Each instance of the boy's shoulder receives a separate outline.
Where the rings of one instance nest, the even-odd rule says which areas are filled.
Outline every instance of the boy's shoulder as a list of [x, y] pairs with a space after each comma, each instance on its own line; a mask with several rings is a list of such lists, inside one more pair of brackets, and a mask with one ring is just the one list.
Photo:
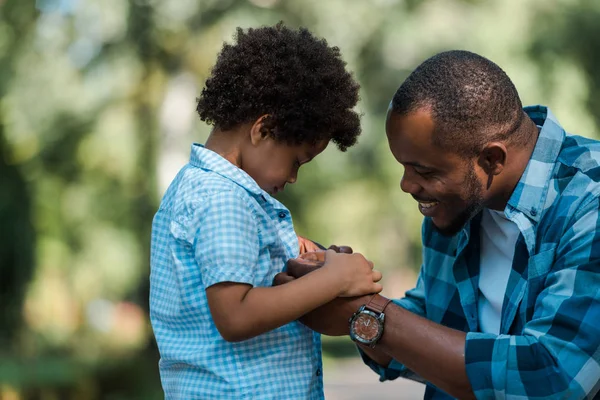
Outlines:
[[253, 199], [250, 193], [242, 186], [236, 182], [213, 171], [191, 166], [188, 166], [181, 171], [181, 178], [177, 186], [174, 191], [174, 201], [172, 205], [190, 203], [209, 203], [211, 198], [228, 197], [251, 204]]
[[206, 219], [212, 215], [219, 215], [219, 218], [233, 218], [245, 215], [255, 221], [259, 213], [257, 202], [243, 187], [215, 172], [194, 167], [188, 165], [182, 169], [167, 191], [160, 207], [167, 216], [172, 233], [177, 233], [178, 238], [193, 240], [194, 232], [198, 226], [205, 225]]

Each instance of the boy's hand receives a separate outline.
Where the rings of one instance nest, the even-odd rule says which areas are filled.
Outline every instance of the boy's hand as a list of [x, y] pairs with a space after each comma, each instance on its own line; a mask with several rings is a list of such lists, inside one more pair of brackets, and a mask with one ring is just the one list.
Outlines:
[[325, 254], [321, 253], [309, 253], [302, 258], [312, 258], [307, 262], [314, 263], [318, 263], [324, 258], [323, 268], [327, 268], [333, 275], [333, 281], [337, 281], [341, 286], [339, 296], [344, 297], [351, 297], [360, 296], [368, 294], [378, 293], [383, 289], [381, 284], [375, 283], [380, 281], [382, 277], [381, 271], [373, 270], [373, 263], [364, 258], [360, 253], [350, 254], [337, 253], [332, 250], [328, 250]]
[[299, 244], [300, 255], [301, 255], [308, 252], [314, 252], [323, 250], [317, 245], [317, 244], [310, 240], [299, 235], [297, 235], [298, 240]]
[[[323, 251], [326, 249], [319, 244], [299, 235], [297, 235], [298, 240], [299, 244], [299, 255], [310, 252]], [[330, 245], [329, 249], [333, 250], [337, 253], [344, 253], [351, 254], [353, 251], [350, 246], [344, 246]]]

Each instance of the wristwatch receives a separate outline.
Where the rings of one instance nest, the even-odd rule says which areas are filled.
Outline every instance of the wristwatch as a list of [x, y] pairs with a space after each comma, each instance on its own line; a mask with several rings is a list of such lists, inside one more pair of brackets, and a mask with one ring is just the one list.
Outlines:
[[384, 320], [385, 316], [384, 311], [391, 300], [381, 295], [373, 295], [367, 304], [360, 307], [349, 320], [350, 328], [350, 336], [353, 341], [364, 344], [370, 347], [374, 347], [383, 334], [384, 326]]

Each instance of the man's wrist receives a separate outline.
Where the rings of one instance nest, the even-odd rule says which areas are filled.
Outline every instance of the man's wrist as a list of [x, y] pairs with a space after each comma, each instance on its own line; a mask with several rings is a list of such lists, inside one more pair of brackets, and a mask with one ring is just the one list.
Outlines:
[[356, 342], [372, 348], [378, 343], [384, 332], [385, 315], [384, 311], [391, 300], [378, 294], [374, 294], [369, 299], [367, 303], [360, 306], [355, 312], [349, 320], [349, 334], [352, 340]]

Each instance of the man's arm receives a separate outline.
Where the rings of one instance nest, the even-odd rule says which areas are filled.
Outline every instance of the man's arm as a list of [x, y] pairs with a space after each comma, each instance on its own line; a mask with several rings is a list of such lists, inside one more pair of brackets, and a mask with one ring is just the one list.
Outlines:
[[[465, 333], [432, 322], [411, 312], [391, 302], [386, 308], [385, 327], [383, 335], [375, 349], [367, 349], [367, 354], [372, 360], [385, 367], [393, 358], [403, 364], [412, 371], [454, 397], [462, 399], [470, 399], [474, 397], [465, 369]], [[349, 334], [349, 319], [360, 306], [368, 302], [369, 295], [357, 298], [339, 298], [302, 317], [301, 322], [322, 334], [337, 336]]]
[[[359, 345], [359, 349], [363, 360], [371, 369], [379, 375], [381, 381], [392, 380], [400, 377], [424, 383], [424, 379], [406, 366], [391, 357], [382, 351]], [[395, 304], [419, 316], [426, 317], [425, 290], [422, 276], [420, 273], [415, 287], [405, 293], [405, 297], [398, 300], [394, 300]], [[421, 267], [421, 274], [423, 270]]]
[[[322, 306], [316, 310], [301, 317], [300, 321], [304, 324], [321, 333], [331, 336], [343, 336], [348, 334], [348, 319], [359, 307], [369, 302], [371, 295], [350, 299], [338, 298]], [[380, 375], [382, 381], [395, 379], [401, 377], [417, 381], [423, 383], [423, 378], [382, 351], [363, 346], [359, 346], [363, 360], [373, 371]], [[407, 292], [405, 297], [399, 300], [394, 300], [395, 303], [417, 315], [425, 316], [425, 304], [423, 280], [420, 275], [415, 288]], [[295, 259], [288, 261], [287, 272], [279, 274], [274, 281], [274, 285], [279, 285], [303, 276], [319, 268], [319, 263], [310, 264], [305, 262], [300, 263]], [[341, 252], [352, 252], [351, 248], [344, 246], [331, 246], [330, 249]]]
[[465, 333], [460, 331], [442, 326], [417, 315], [395, 304], [389, 304], [385, 311], [386, 318], [383, 336], [375, 347], [377, 351], [370, 354], [370, 358], [377, 357], [377, 361], [387, 362], [380, 352], [392, 357], [417, 374], [452, 396], [461, 399], [475, 399], [465, 368]]

